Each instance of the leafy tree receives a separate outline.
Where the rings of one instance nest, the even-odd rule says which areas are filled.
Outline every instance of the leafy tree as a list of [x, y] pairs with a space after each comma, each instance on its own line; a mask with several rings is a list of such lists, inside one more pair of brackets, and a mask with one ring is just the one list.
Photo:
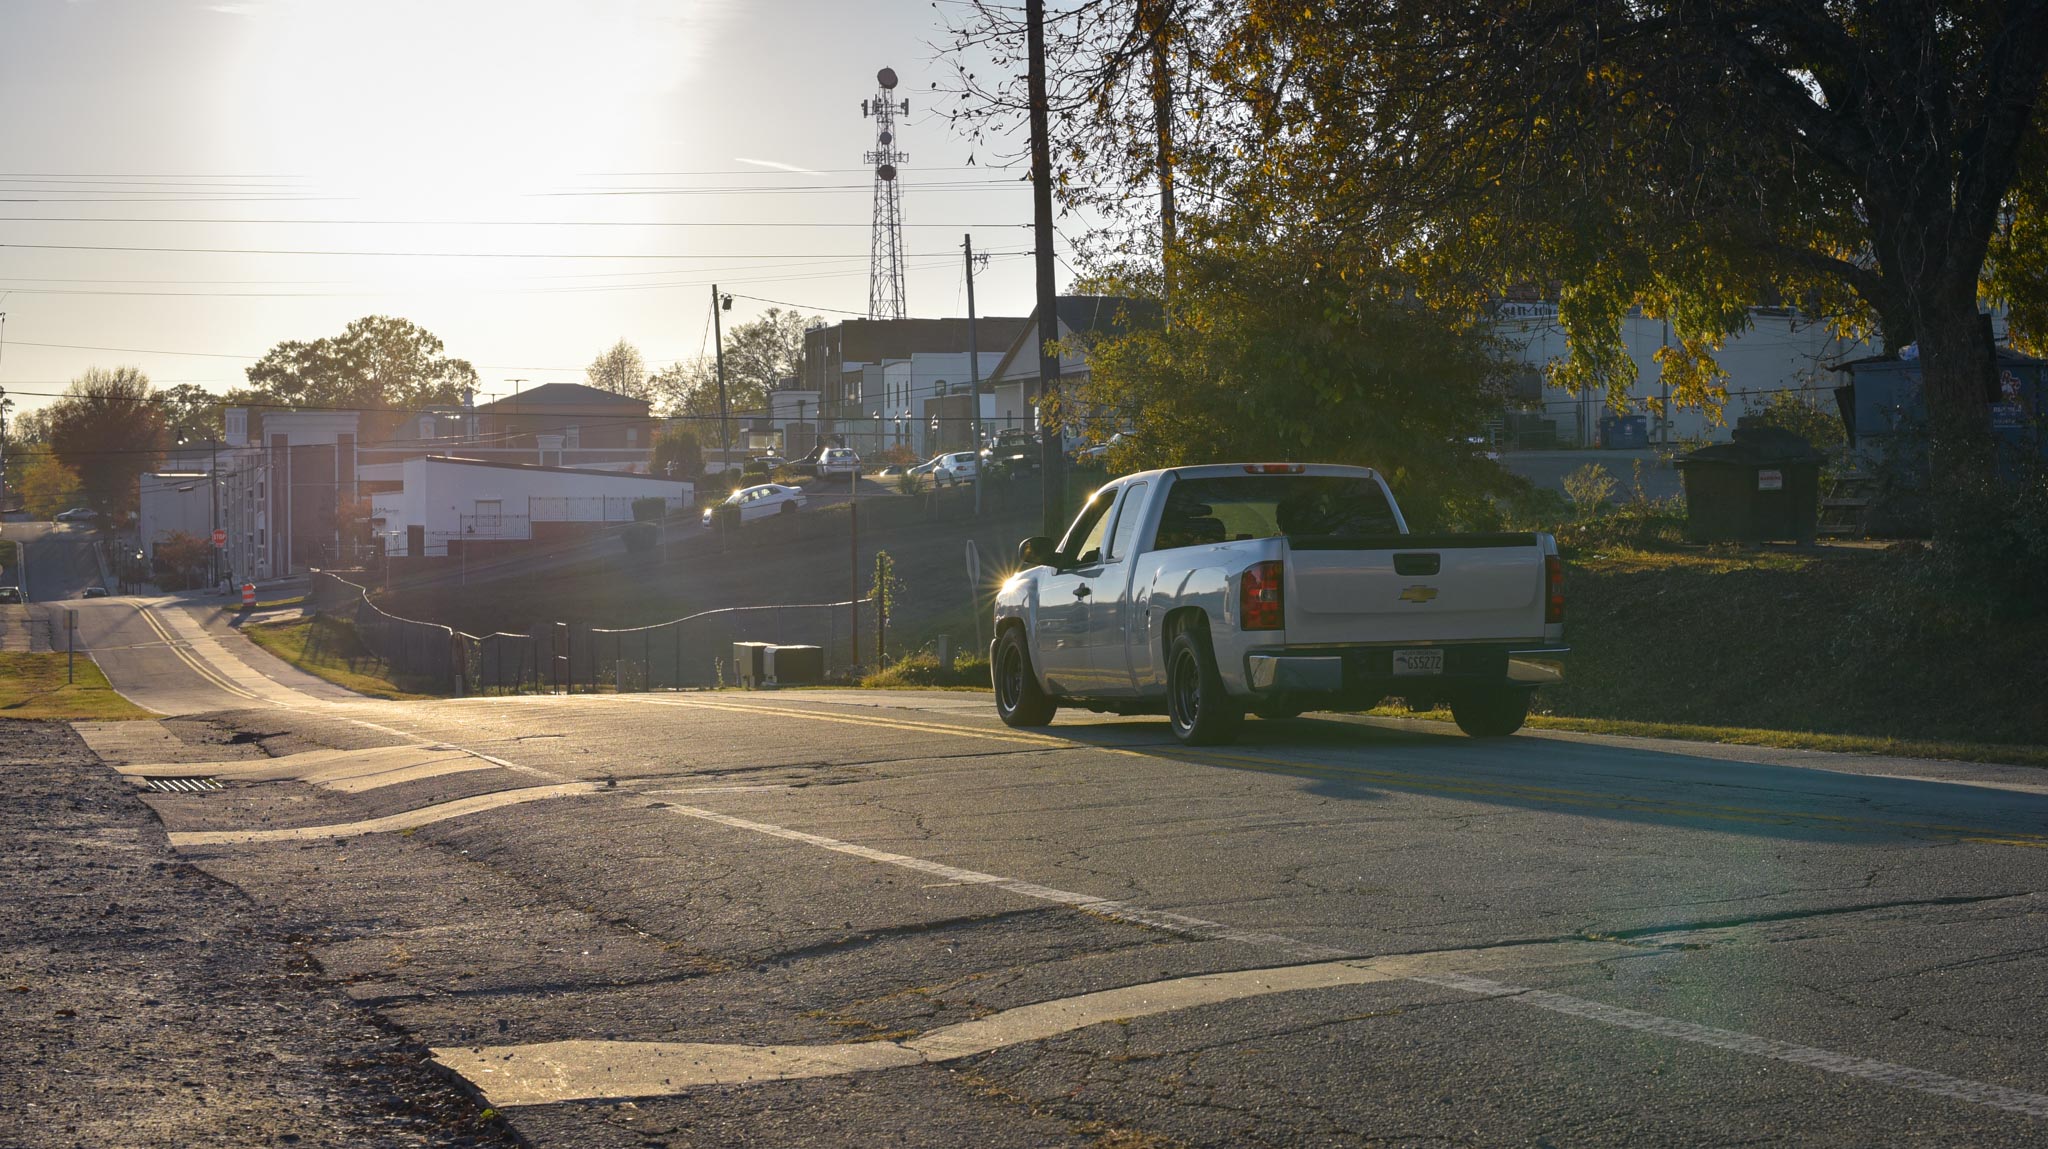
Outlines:
[[587, 382], [591, 387], [635, 398], [646, 399], [652, 396], [654, 389], [641, 354], [635, 347], [622, 338], [611, 348], [596, 358], [586, 369]]
[[101, 513], [104, 522], [117, 522], [137, 505], [139, 475], [156, 467], [166, 442], [163, 410], [153, 401], [148, 379], [138, 368], [126, 367], [109, 370], [93, 368], [71, 382], [64, 396], [52, 404], [50, 448], [56, 459], [78, 475], [85, 503]]
[[1790, 390], [1773, 392], [1768, 400], [1752, 413], [1764, 425], [1780, 428], [1797, 434], [1816, 447], [1824, 448], [1841, 444], [1846, 440], [1845, 428], [1839, 413], [1833, 407], [1832, 396], [1820, 401]]
[[53, 404], [24, 412], [10, 421], [6, 428], [6, 443], [10, 452], [25, 452], [40, 448], [46, 448], [49, 442]]
[[796, 311], [771, 306], [759, 318], [736, 326], [725, 333], [725, 368], [731, 411], [765, 411], [768, 392], [782, 379], [800, 374], [805, 330], [821, 321], [815, 316], [807, 317]]
[[[1618, 404], [1635, 375], [1620, 329], [1632, 306], [1671, 322], [1676, 343], [1659, 357], [1679, 403], [1716, 408], [1726, 397], [1715, 351], [1749, 322], [1748, 305], [1784, 297], [1852, 332], [1876, 332], [1889, 347], [1920, 344], [1940, 483], [1958, 489], [1987, 471], [1985, 393], [1996, 372], [1976, 312], [1980, 295], [2009, 305], [2022, 341], [2048, 329], [2048, 157], [2037, 112], [2048, 62], [2048, 5], [1939, 2], [1815, 5], [1756, 0], [1660, 5], [1611, 0], [1540, 0], [1455, 7], [1440, 0], [1223, 1], [1107, 0], [1086, 6], [1129, 24], [1149, 3], [1165, 3], [1178, 71], [1172, 91], [1201, 114], [1202, 132], [1165, 141], [1156, 111], [1116, 94], [1130, 80], [1130, 53], [1101, 38], [1062, 45], [1103, 66], [1077, 73], [1096, 87], [1057, 178], [1070, 203], [1091, 195], [1123, 233], [1152, 226], [1129, 155], [1169, 156], [1205, 194], [1183, 210], [1184, 246], [1219, 219], [1288, 240], [1343, 281], [1400, 267], [1430, 302], [1478, 313], [1512, 284], [1533, 283], [1554, 292], [1571, 355], [1551, 373], [1557, 385], [1601, 387]], [[979, 30], [1001, 33], [999, 6], [977, 6]]]
[[262, 397], [262, 404], [287, 408], [402, 409], [459, 402], [465, 391], [475, 389], [478, 376], [469, 362], [445, 356], [442, 340], [405, 319], [371, 315], [350, 323], [341, 335], [309, 342], [281, 341], [246, 372], [251, 387]]
[[36, 519], [49, 519], [57, 513], [77, 505], [81, 497], [81, 486], [77, 473], [48, 454], [33, 456], [12, 482], [12, 487], [21, 497], [28, 512]]
[[163, 411], [166, 435], [173, 442], [201, 442], [219, 438], [222, 432], [221, 411], [223, 406], [222, 397], [189, 382], [155, 392], [151, 400]]
[[652, 473], [695, 482], [701, 478], [704, 470], [702, 441], [697, 431], [690, 426], [671, 425], [658, 432], [652, 442]]
[[653, 399], [662, 413], [671, 417], [717, 417], [719, 413], [718, 394], [714, 363], [708, 356], [688, 361], [679, 361], [661, 369], [650, 376], [649, 384]]
[[1101, 339], [1089, 350], [1090, 380], [1074, 400], [1137, 430], [1111, 450], [1113, 471], [1253, 458], [1299, 459], [1372, 465], [1400, 486], [1403, 508], [1422, 523], [1447, 519], [1485, 494], [1511, 485], [1501, 468], [1458, 446], [1480, 417], [1501, 404], [1502, 356], [1483, 331], [1454, 315], [1432, 310], [1407, 297], [1398, 280], [1369, 285], [1326, 273], [1303, 276], [1300, 257], [1253, 237], [1228, 250], [1212, 244], [1185, 256], [1171, 325]]
[[209, 538], [176, 530], [156, 543], [151, 554], [154, 581], [164, 590], [177, 590], [204, 584], [214, 549]]

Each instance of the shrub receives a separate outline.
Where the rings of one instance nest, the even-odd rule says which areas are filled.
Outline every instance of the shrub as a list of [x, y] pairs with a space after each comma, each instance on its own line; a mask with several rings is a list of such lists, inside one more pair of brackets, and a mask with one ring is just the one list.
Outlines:
[[1563, 477], [1563, 485], [1578, 517], [1583, 518], [1596, 514], [1614, 492], [1617, 485], [1613, 476], [1602, 464], [1589, 463]]
[[990, 667], [985, 659], [956, 658], [951, 671], [942, 670], [935, 655], [917, 654], [902, 659], [886, 669], [866, 676], [860, 682], [864, 688], [912, 688], [957, 687], [988, 688], [990, 684]]
[[658, 496], [635, 498], [631, 505], [633, 519], [637, 522], [658, 522], [666, 516], [668, 507], [666, 499]]
[[1782, 390], [1773, 393], [1751, 416], [1756, 422], [1798, 434], [1816, 448], [1826, 448], [1846, 442], [1845, 428], [1839, 413], [1833, 408], [1832, 397], [1826, 405], [1802, 392]]
[[899, 466], [906, 467], [915, 465], [922, 461], [911, 447], [901, 444], [893, 444], [882, 448], [869, 459], [864, 461], [865, 466], [879, 469], [888, 466]]

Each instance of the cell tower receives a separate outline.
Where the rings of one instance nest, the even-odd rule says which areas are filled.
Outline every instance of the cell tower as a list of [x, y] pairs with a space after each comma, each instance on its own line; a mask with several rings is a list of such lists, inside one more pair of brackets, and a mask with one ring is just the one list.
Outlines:
[[864, 161], [874, 166], [875, 174], [872, 227], [869, 319], [898, 319], [906, 317], [901, 235], [901, 188], [897, 181], [898, 165], [907, 162], [908, 155], [896, 150], [896, 114], [909, 112], [909, 100], [896, 101], [893, 93], [899, 79], [892, 69], [884, 66], [877, 74], [879, 89], [874, 97], [862, 102], [863, 115], [876, 121], [875, 148], [867, 153]]

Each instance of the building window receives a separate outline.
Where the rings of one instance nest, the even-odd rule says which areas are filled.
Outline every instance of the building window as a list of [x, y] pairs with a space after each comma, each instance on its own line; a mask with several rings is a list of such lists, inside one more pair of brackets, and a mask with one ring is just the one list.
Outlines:
[[569, 449], [580, 449], [580, 425], [571, 425], [566, 428], [566, 434], [564, 445]]

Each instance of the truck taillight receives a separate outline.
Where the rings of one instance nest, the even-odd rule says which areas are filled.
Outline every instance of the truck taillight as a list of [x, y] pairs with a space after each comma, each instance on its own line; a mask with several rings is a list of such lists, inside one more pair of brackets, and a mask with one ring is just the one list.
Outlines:
[[1546, 588], [1545, 624], [1562, 624], [1564, 617], [1565, 600], [1564, 591], [1564, 570], [1561, 558], [1555, 555], [1545, 556]]
[[1240, 629], [1247, 631], [1279, 630], [1284, 628], [1283, 618], [1284, 604], [1282, 585], [1283, 563], [1277, 560], [1258, 562], [1247, 568], [1241, 577], [1240, 590]]

